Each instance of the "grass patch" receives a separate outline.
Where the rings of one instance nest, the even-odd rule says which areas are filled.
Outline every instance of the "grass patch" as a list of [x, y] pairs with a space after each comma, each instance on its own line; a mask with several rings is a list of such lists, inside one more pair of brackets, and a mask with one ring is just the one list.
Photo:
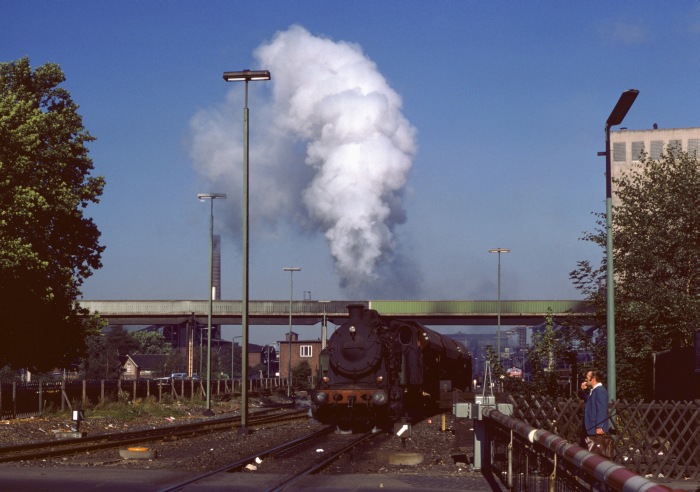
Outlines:
[[89, 413], [91, 418], [108, 417], [126, 421], [136, 419], [143, 416], [162, 417], [182, 417], [192, 414], [193, 410], [197, 412], [203, 411], [204, 405], [196, 404], [188, 401], [186, 405], [181, 404], [179, 401], [171, 404], [165, 404], [156, 402], [152, 397], [145, 399], [138, 399], [132, 402], [109, 402], [96, 405]]
[[[140, 398], [133, 401], [124, 399], [107, 401], [95, 404], [90, 403], [82, 408], [86, 418], [91, 419], [109, 418], [126, 421], [133, 420], [144, 417], [164, 418], [169, 417], [178, 418], [202, 414], [206, 406], [204, 402], [195, 399], [191, 400], [177, 400], [158, 403], [154, 396], [147, 398]], [[72, 412], [68, 410], [61, 411], [54, 407], [45, 409], [44, 416], [52, 415], [58, 417], [72, 418]], [[80, 408], [79, 402], [73, 402], [73, 409]]]

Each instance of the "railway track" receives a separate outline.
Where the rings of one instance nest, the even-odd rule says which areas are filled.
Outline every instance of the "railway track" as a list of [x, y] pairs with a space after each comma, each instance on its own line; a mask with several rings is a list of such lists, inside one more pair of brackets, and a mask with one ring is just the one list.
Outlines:
[[[231, 416], [192, 423], [141, 430], [102, 434], [93, 436], [60, 440], [44, 441], [20, 445], [0, 447], [0, 463], [5, 462], [42, 459], [133, 445], [162, 440], [166, 441], [198, 436], [204, 434], [240, 428], [240, 416]], [[277, 409], [259, 411], [250, 416], [248, 425], [255, 426], [306, 418], [307, 414], [306, 410], [287, 411], [283, 413], [274, 413]]]
[[356, 446], [368, 440], [386, 434], [379, 434], [370, 432], [360, 435], [334, 434], [335, 426], [329, 426], [320, 430], [292, 440], [277, 446], [263, 450], [208, 472], [194, 476], [161, 490], [161, 492], [172, 492], [182, 490], [188, 486], [220, 474], [241, 472], [248, 467], [254, 467], [261, 473], [268, 474], [271, 478], [270, 482], [263, 490], [271, 492], [281, 491], [299, 482], [309, 475], [316, 473], [323, 469]]

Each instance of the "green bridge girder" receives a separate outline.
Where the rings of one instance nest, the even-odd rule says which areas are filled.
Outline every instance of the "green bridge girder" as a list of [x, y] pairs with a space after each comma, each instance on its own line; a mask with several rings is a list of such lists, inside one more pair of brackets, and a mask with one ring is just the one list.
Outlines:
[[[320, 323], [325, 313], [331, 323], [339, 325], [347, 318], [347, 304], [362, 304], [384, 315], [414, 320], [429, 325], [475, 325], [479, 326], [496, 325], [500, 302], [487, 300], [476, 301], [434, 300], [341, 300], [325, 301], [304, 300], [292, 302], [293, 325], [312, 325]], [[93, 314], [98, 314], [112, 324], [134, 325], [177, 324], [192, 320], [206, 324], [209, 305], [207, 300], [81, 300], [79, 305]], [[584, 300], [502, 300], [500, 304], [501, 324], [507, 326], [541, 324], [550, 309], [555, 320], [571, 315], [586, 322], [591, 318], [592, 310]], [[249, 325], [286, 325], [289, 321], [290, 302], [278, 300], [250, 300], [249, 305]], [[231, 325], [241, 325], [242, 304], [240, 300], [220, 300], [212, 302], [212, 319], [214, 324]]]

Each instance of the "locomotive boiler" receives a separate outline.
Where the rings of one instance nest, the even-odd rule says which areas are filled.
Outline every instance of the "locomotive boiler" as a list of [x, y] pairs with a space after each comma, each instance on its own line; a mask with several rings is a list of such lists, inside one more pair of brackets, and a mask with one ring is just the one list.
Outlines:
[[384, 426], [404, 418], [414, 419], [436, 404], [440, 397], [441, 382], [449, 381], [451, 388], [466, 391], [471, 385], [471, 356], [462, 344], [413, 321], [384, 317], [360, 304], [348, 305], [349, 319], [332, 334], [325, 349], [321, 352], [319, 382], [311, 394], [312, 415], [323, 422], [333, 422], [346, 426], [361, 426], [369, 424]]

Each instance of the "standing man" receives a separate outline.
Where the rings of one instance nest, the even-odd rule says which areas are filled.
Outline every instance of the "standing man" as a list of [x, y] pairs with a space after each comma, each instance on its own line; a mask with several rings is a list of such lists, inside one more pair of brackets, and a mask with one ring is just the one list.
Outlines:
[[580, 396], [584, 399], [585, 403], [584, 416], [582, 429], [584, 439], [586, 436], [607, 434], [609, 429], [608, 406], [608, 394], [607, 390], [600, 381], [599, 371], [591, 370], [586, 373], [586, 380], [582, 382]]

